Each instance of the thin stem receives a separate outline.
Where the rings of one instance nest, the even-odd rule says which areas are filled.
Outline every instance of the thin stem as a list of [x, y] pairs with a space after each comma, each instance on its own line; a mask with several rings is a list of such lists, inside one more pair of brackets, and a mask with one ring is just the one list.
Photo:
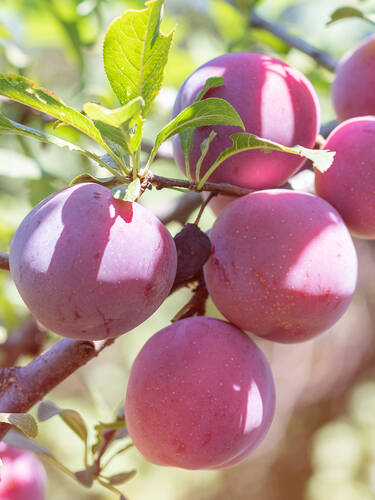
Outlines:
[[200, 221], [202, 215], [206, 207], [213, 197], [217, 196], [217, 193], [212, 191], [202, 204], [196, 218], [194, 222], [195, 225], [198, 225]]

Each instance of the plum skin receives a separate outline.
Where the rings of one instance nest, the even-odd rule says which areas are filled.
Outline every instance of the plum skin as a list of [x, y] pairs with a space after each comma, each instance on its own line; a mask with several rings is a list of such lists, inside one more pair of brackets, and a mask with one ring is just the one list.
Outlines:
[[149, 317], [160, 305], [168, 295], [176, 273], [177, 257], [174, 241], [168, 231], [154, 215], [139, 204], [115, 199], [108, 188], [92, 183], [74, 185], [50, 196], [37, 205], [25, 218], [15, 233], [10, 249], [10, 270], [19, 293], [30, 310], [44, 326], [63, 336], [85, 340], [96, 340], [115, 337], [132, 329]]
[[0, 443], [0, 455], [3, 465], [0, 470], [0, 496], [1, 500], [45, 500], [46, 476], [44, 468], [40, 462], [33, 453], [8, 445], [4, 443]]
[[339, 121], [343, 121], [358, 116], [375, 115], [375, 96], [374, 92], [375, 84], [375, 35], [367, 38], [360, 44], [352, 50], [345, 54], [340, 61], [336, 70], [335, 78], [332, 85], [332, 99]]
[[342, 219], [336, 210], [324, 200], [314, 195], [281, 189], [255, 192], [233, 201], [217, 219], [210, 233], [212, 255], [203, 269], [208, 291], [217, 308], [227, 319], [240, 328], [267, 339], [284, 343], [300, 342], [311, 338], [327, 329], [337, 321], [347, 308], [355, 290], [357, 275], [357, 256], [351, 237]]
[[315, 172], [315, 183], [316, 193], [334, 206], [343, 218], [351, 233], [355, 236], [370, 239], [375, 239], [375, 116], [359, 117], [347, 120], [334, 129], [327, 139], [324, 149], [328, 149], [336, 152], [333, 163], [325, 173]]
[[[202, 89], [208, 77], [224, 77], [224, 85], [210, 90], [203, 97], [218, 97], [228, 100], [236, 109], [245, 124], [246, 131], [288, 146], [300, 145], [313, 148], [319, 128], [320, 114], [319, 102], [313, 87], [304, 75], [280, 60], [260, 54], [240, 52], [222, 55], [208, 62], [199, 68], [185, 81], [180, 89], [174, 105], [173, 116], [175, 116], [187, 106], [193, 103], [196, 96]], [[225, 182], [253, 189], [261, 189], [280, 186], [301, 166], [304, 160], [294, 155], [280, 152], [264, 153], [258, 149], [235, 154], [218, 167], [208, 180], [219, 183]], [[196, 128], [194, 132], [194, 145], [190, 160], [193, 177], [195, 177], [195, 166], [201, 152], [200, 145], [213, 129], [218, 134], [212, 142], [201, 169], [201, 177], [223, 150], [232, 145], [229, 135], [241, 131], [240, 127], [217, 126]], [[174, 157], [181, 170], [185, 171], [185, 163], [178, 135], [173, 141]]]
[[223, 321], [208, 317], [191, 317], [176, 322], [153, 335], [139, 353], [132, 367], [126, 393], [125, 418], [129, 433], [136, 447], [147, 459], [155, 464], [173, 466], [188, 469], [219, 469], [233, 466], [245, 459], [264, 437], [272, 421], [275, 404], [275, 392], [272, 374], [266, 359], [254, 342], [238, 328]]

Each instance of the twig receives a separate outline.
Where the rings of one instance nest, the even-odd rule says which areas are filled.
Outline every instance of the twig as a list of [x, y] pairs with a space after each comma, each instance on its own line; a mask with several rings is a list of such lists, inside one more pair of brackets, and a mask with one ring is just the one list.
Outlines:
[[0, 269], [8, 270], [9, 272], [9, 258], [8, 254], [0, 252]]
[[[180, 179], [168, 178], [156, 175], [150, 172], [148, 179], [158, 189], [168, 188], [173, 187], [179, 187], [188, 189], [192, 191], [198, 191], [198, 182], [190, 182], [184, 179]], [[203, 187], [202, 191], [216, 192], [222, 194], [234, 196], [242, 196], [250, 193], [254, 191], [254, 190], [233, 185], [224, 183], [218, 183], [206, 182]]]
[[0, 367], [6, 367], [13, 366], [21, 355], [30, 355], [35, 357], [41, 352], [45, 338], [45, 332], [38, 325], [35, 319], [31, 318], [18, 329], [8, 337], [6, 341], [2, 344], [0, 344]]
[[174, 221], [180, 222], [181, 224], [185, 224], [189, 217], [191, 213], [201, 205], [202, 201], [202, 196], [199, 192], [190, 191], [177, 199], [168, 203], [163, 203], [160, 207], [156, 207], [153, 211], [156, 216], [165, 224]]
[[312, 45], [300, 38], [287, 32], [287, 30], [282, 26], [274, 22], [264, 19], [255, 12], [252, 12], [250, 19], [250, 25], [251, 27], [263, 29], [273, 34], [278, 38], [283, 41], [289, 46], [297, 49], [306, 54], [316, 61], [317, 63], [330, 71], [335, 72], [338, 61], [334, 57]]
[[[23, 367], [0, 368], [0, 412], [11, 413], [25, 413], [51, 390], [82, 366], [95, 357], [106, 347], [113, 343], [114, 339], [99, 342], [81, 341], [69, 339], [62, 339], [44, 353]], [[0, 438], [1, 440], [10, 428], [8, 424], [0, 424]]]

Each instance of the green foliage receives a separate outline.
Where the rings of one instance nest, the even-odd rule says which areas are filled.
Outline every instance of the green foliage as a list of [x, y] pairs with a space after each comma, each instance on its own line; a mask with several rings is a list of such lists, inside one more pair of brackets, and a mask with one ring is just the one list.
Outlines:
[[349, 6], [344, 6], [346, 7], [341, 7], [335, 10], [330, 16], [330, 18], [327, 23], [327, 26], [337, 22], [344, 19], [353, 18], [359, 18], [364, 20], [373, 25], [375, 24], [374, 16], [367, 15], [361, 10], [357, 8]]
[[147, 8], [141, 11], [128, 11], [112, 23], [108, 30], [104, 41], [103, 52], [105, 69], [111, 85], [121, 104], [126, 104], [137, 97], [143, 97], [145, 105], [143, 112], [143, 117], [147, 114], [162, 85], [165, 67], [173, 37], [173, 32], [165, 36], [159, 31], [163, 0], [152, 0], [147, 3]]

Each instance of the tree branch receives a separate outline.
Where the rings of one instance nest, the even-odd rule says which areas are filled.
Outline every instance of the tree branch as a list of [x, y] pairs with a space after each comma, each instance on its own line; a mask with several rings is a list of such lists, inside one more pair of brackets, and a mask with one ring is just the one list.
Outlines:
[[[0, 412], [9, 413], [25, 413], [51, 390], [82, 366], [95, 357], [106, 347], [113, 343], [114, 339], [96, 342], [62, 339], [45, 352], [23, 367], [13, 367], [0, 369]], [[10, 428], [9, 424], [0, 424], [0, 438], [1, 440]]]
[[299, 37], [292, 35], [282, 26], [276, 23], [264, 19], [255, 12], [252, 12], [249, 24], [251, 27], [263, 29], [273, 34], [278, 38], [283, 41], [289, 46], [297, 49], [309, 56], [319, 64], [330, 71], [335, 72], [336, 67], [338, 62], [333, 56], [313, 46]]
[[0, 367], [6, 367], [13, 366], [17, 361], [18, 358], [23, 354], [35, 356], [41, 352], [45, 338], [45, 331], [40, 328], [34, 318], [30, 318], [27, 322], [20, 326], [14, 333], [10, 334], [6, 341], [0, 345]]
[[[198, 191], [198, 182], [190, 182], [186, 179], [182, 179], [168, 178], [156, 175], [150, 172], [148, 176], [148, 181], [159, 189], [175, 187], [179, 187], [188, 189], [192, 191]], [[216, 192], [222, 194], [236, 196], [242, 196], [250, 193], [255, 190], [224, 183], [218, 183], [206, 182], [203, 187], [202, 191]]]

